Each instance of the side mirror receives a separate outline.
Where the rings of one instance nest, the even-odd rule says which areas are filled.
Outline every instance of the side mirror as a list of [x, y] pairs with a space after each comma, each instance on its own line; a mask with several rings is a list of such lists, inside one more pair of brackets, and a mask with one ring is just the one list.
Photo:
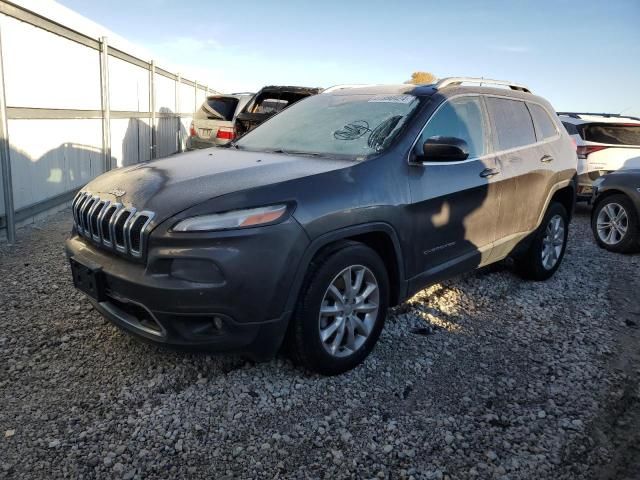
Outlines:
[[433, 136], [427, 139], [422, 148], [422, 155], [418, 155], [416, 160], [423, 162], [427, 161], [432, 162], [461, 161], [466, 160], [469, 156], [469, 150], [467, 142], [462, 139], [454, 137]]

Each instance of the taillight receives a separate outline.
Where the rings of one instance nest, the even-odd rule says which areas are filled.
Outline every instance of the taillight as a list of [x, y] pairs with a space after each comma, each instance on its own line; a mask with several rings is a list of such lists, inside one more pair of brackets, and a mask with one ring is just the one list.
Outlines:
[[193, 124], [193, 122], [190, 126], [189, 134], [191, 138], [197, 136], [196, 130]]
[[586, 159], [589, 154], [608, 148], [607, 146], [591, 145], [588, 145], [584, 146], [578, 146], [577, 149], [578, 158], [582, 159]]
[[574, 149], [575, 150], [577, 151], [578, 148], [576, 140], [572, 137], [570, 137], [571, 142]]
[[218, 139], [233, 140], [235, 137], [235, 133], [233, 128], [229, 127], [220, 127], [217, 132], [216, 137]]

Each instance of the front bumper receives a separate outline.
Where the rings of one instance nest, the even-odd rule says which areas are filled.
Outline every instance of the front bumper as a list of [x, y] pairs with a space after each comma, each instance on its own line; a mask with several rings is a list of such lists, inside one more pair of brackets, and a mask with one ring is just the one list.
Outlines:
[[92, 299], [96, 309], [117, 326], [145, 340], [169, 345], [197, 347], [213, 351], [237, 351], [264, 358], [275, 354], [283, 339], [290, 314], [285, 308], [297, 268], [308, 243], [307, 235], [292, 217], [283, 223], [266, 227], [233, 231], [174, 235], [169, 238], [150, 236], [146, 262], [136, 262], [116, 256], [95, 246], [82, 237], [73, 234], [66, 242], [66, 254], [83, 265], [89, 265], [100, 272], [104, 294], [99, 301]]

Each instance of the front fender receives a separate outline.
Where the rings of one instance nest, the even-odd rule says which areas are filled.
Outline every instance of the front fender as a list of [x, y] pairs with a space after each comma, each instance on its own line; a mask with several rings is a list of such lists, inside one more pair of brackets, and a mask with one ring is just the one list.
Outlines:
[[385, 222], [371, 222], [342, 228], [328, 232], [314, 239], [308, 246], [302, 257], [297, 268], [294, 281], [286, 304], [285, 311], [292, 312], [295, 308], [296, 303], [311, 261], [319, 251], [333, 243], [343, 240], [347, 240], [368, 233], [383, 233], [389, 237], [393, 245], [398, 271], [398, 301], [405, 299], [407, 294], [407, 283], [405, 279], [404, 266], [402, 251], [398, 236], [393, 226]]

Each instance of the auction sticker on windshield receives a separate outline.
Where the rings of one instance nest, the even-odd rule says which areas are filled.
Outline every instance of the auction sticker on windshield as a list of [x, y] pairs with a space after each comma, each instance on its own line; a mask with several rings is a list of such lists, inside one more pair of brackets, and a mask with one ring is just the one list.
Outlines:
[[376, 95], [367, 101], [374, 103], [395, 103], [408, 104], [412, 102], [416, 97], [412, 95]]

